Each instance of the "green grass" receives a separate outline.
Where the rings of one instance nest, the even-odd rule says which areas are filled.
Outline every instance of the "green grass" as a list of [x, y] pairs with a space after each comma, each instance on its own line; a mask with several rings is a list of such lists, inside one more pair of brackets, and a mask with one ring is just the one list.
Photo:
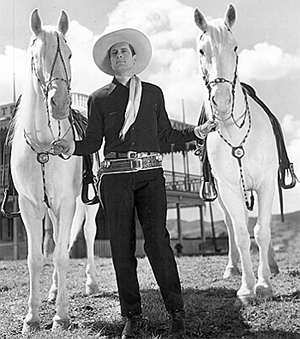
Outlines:
[[[281, 271], [279, 275], [272, 278], [274, 297], [269, 301], [257, 301], [254, 305], [238, 308], [234, 306], [236, 293], [240, 283], [240, 276], [224, 281], [222, 276], [226, 263], [226, 257], [219, 256], [207, 257], [183, 257], [177, 258], [187, 315], [186, 320], [187, 333], [185, 338], [230, 339], [240, 338], [249, 339], [295, 339], [300, 338], [300, 299], [294, 293], [300, 285], [300, 258], [298, 253], [278, 254], [279, 267]], [[51, 333], [52, 319], [55, 313], [55, 306], [47, 303], [47, 293], [51, 283], [52, 262], [47, 258], [41, 279], [42, 287], [42, 303], [40, 315], [41, 319], [41, 330], [37, 333], [30, 336], [35, 339], [62, 338], [104, 338], [109, 339], [120, 338], [123, 324], [120, 313], [117, 289], [113, 267], [110, 259], [104, 258], [97, 258], [96, 263], [98, 271], [99, 294], [91, 297], [84, 296], [85, 272], [85, 260], [79, 259], [71, 259], [68, 277], [68, 289], [71, 326], [69, 330], [56, 334]], [[22, 338], [21, 333], [23, 319], [27, 312], [28, 284], [28, 274], [26, 261], [0, 261], [0, 339]], [[168, 328], [168, 318], [156, 283], [150, 266], [146, 257], [139, 260], [138, 270], [143, 306], [143, 315], [148, 318], [148, 329], [143, 333], [142, 338], [161, 339], [166, 337]], [[257, 266], [257, 255], [253, 260], [255, 270]]]

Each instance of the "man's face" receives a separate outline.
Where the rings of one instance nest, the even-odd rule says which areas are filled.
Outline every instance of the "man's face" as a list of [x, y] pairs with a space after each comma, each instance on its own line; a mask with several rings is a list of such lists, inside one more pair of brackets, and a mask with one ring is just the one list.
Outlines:
[[136, 59], [136, 55], [133, 55], [130, 47], [128, 43], [122, 42], [116, 44], [111, 47], [109, 52], [110, 54], [110, 60], [111, 66], [116, 75], [125, 76], [131, 76], [134, 74], [133, 69]]

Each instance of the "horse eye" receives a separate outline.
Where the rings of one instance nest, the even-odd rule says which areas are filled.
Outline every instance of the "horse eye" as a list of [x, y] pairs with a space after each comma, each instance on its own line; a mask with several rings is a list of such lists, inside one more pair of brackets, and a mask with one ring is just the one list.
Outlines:
[[69, 59], [71, 59], [72, 55], [71, 53], [69, 56]]
[[199, 52], [201, 56], [204, 56], [205, 54], [203, 50], [201, 49], [200, 48]]

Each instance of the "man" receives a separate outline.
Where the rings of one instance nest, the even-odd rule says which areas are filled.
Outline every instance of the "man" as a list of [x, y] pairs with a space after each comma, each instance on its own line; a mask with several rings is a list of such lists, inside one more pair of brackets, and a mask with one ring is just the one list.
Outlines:
[[91, 94], [88, 100], [88, 111], [89, 121], [85, 138], [70, 144], [64, 140], [53, 142], [54, 152], [80, 156], [92, 153], [99, 150], [105, 138], [104, 153], [105, 159], [102, 163], [100, 171], [101, 176], [100, 193], [110, 237], [113, 263], [115, 269], [122, 315], [126, 320], [121, 339], [132, 338], [137, 334], [143, 320], [142, 316], [141, 301], [137, 276], [137, 261], [135, 257], [135, 209], [141, 224], [145, 240], [144, 246], [162, 295], [167, 310], [171, 318], [169, 339], [183, 338], [185, 330], [184, 318], [185, 314], [177, 268], [166, 227], [166, 216], [167, 206], [165, 184], [161, 162], [159, 142], [169, 143], [186, 142], [205, 137], [208, 132], [217, 126], [212, 122], [208, 122], [204, 125], [179, 131], [172, 128], [165, 109], [163, 94], [159, 87], [141, 80], [136, 76], [147, 67], [151, 57], [151, 45], [147, 37], [139, 31], [132, 29], [123, 29], [102, 36], [95, 44], [93, 54], [96, 65], [105, 73], [113, 76], [113, 82]]

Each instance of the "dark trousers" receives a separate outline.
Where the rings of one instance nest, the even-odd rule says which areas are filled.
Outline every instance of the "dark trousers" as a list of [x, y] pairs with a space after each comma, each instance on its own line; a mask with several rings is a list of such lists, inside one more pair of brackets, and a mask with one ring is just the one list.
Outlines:
[[144, 248], [152, 268], [168, 312], [184, 307], [181, 292], [181, 288], [173, 252], [170, 246], [169, 234], [166, 228], [166, 218], [167, 206], [165, 186], [165, 182], [162, 169], [151, 169], [137, 172], [103, 175], [101, 182], [101, 198], [104, 206], [105, 216], [109, 231], [113, 262], [116, 273], [122, 316], [128, 317], [142, 313], [141, 306], [141, 300], [137, 275], [137, 261], [135, 255], [136, 242], [135, 229], [135, 208], [142, 228], [145, 240]]

